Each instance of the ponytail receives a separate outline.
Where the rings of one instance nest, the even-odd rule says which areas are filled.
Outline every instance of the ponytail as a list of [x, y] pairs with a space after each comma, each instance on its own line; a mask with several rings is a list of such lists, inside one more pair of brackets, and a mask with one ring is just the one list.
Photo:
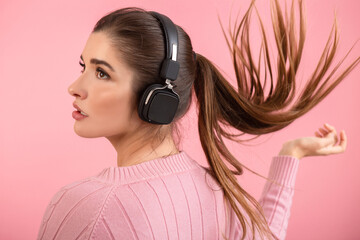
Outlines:
[[[197, 53], [197, 59], [196, 64], [197, 72], [197, 76], [194, 82], [194, 87], [196, 95], [198, 99], [199, 115], [198, 127], [202, 147], [211, 168], [208, 172], [219, 182], [224, 191], [224, 195], [229, 201], [239, 220], [243, 230], [243, 237], [246, 237], [247, 229], [245, 219], [235, 203], [238, 202], [248, 215], [252, 221], [252, 225], [257, 227], [260, 233], [269, 233], [271, 232], [258, 202], [239, 185], [234, 175], [242, 175], [244, 166], [229, 152], [223, 141], [221, 135], [231, 138], [233, 135], [224, 131], [220, 126], [218, 121], [223, 123], [230, 122], [234, 127], [241, 128], [241, 122], [250, 121], [250, 116], [239, 107], [238, 101], [241, 101], [239, 96], [212, 63], [202, 55]], [[230, 163], [237, 171], [231, 171], [222, 160], [222, 157]], [[255, 235], [255, 229], [252, 227], [252, 234]], [[248, 203], [248, 199], [253, 206], [256, 210]], [[240, 123], [235, 123], [237, 119]], [[267, 235], [268, 239], [271, 236]]]
[[[273, 90], [273, 71], [270, 61], [267, 39], [260, 17], [263, 41], [262, 48], [265, 66], [269, 73], [271, 81], [271, 87], [268, 97], [264, 99], [264, 91], [260, 81], [260, 66], [256, 66], [252, 58], [249, 37], [249, 17], [254, 4], [254, 0], [250, 5], [239, 26], [230, 35], [230, 40], [226, 38], [233, 60], [238, 86], [237, 90], [226, 80], [212, 62], [199, 53], [196, 54], [196, 75], [194, 83], [194, 89], [198, 102], [199, 115], [198, 126], [201, 144], [210, 167], [208, 171], [219, 183], [224, 190], [224, 194], [239, 219], [243, 232], [242, 240], [247, 234], [246, 220], [238, 207], [237, 202], [250, 218], [252, 236], [255, 237], [255, 231], [259, 232], [262, 238], [273, 239], [278, 239], [271, 231], [259, 203], [239, 185], [234, 175], [241, 175], [244, 168], [260, 176], [240, 163], [229, 151], [225, 145], [222, 137], [238, 142], [243, 142], [235, 138], [247, 133], [259, 136], [263, 134], [274, 132], [284, 128], [314, 107], [335, 88], [360, 61], [360, 56], [346, 69], [337, 78], [333, 79], [333, 75], [344, 59], [331, 71], [328, 77], [323, 76], [328, 72], [337, 48], [338, 38], [336, 20], [320, 59], [316, 68], [298, 99], [289, 110], [279, 112], [287, 107], [294, 98], [296, 75], [301, 58], [305, 37], [304, 17], [302, 7], [302, 1], [298, 0], [300, 12], [300, 35], [299, 42], [296, 41], [294, 27], [294, 5], [292, 0], [291, 11], [291, 18], [284, 21], [282, 13], [277, 0], [272, 0], [273, 24], [278, 55], [277, 70], [277, 84]], [[221, 125], [230, 126], [242, 132], [242, 134], [233, 134], [226, 131]], [[237, 171], [232, 171], [225, 164], [222, 159], [231, 164]], [[320, 82], [324, 78], [325, 82], [316, 90]], [[331, 79], [333, 83], [328, 86], [325, 84]]]

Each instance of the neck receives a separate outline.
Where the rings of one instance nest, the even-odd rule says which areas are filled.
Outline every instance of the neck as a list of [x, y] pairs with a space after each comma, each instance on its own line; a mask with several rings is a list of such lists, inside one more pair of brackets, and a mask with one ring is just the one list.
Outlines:
[[145, 141], [147, 142], [141, 141], [143, 137], [133, 134], [130, 136], [118, 136], [106, 137], [111, 143], [114, 147], [117, 152], [117, 166], [120, 167], [129, 166], [152, 160], [158, 158], [167, 156], [179, 153], [178, 149], [177, 149], [172, 137], [171, 134], [166, 135], [165, 139], [161, 143], [154, 145], [155, 144], [152, 139]]

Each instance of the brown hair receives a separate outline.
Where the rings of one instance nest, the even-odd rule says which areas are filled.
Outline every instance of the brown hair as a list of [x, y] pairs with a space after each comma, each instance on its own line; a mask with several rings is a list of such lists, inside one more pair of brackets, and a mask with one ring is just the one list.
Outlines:
[[[179, 42], [178, 60], [181, 66], [178, 77], [174, 82], [176, 86], [175, 91], [180, 95], [180, 102], [174, 121], [169, 125], [172, 131], [177, 131], [176, 122], [188, 111], [194, 91], [197, 98], [199, 119], [198, 126], [201, 143], [210, 167], [207, 172], [213, 176], [223, 189], [224, 195], [239, 219], [243, 232], [242, 240], [247, 234], [246, 220], [238, 205], [242, 207], [251, 220], [251, 231], [254, 238], [256, 230], [268, 239], [277, 238], [271, 231], [263, 214], [260, 204], [239, 185], [235, 176], [243, 174], [243, 168], [250, 170], [240, 163], [229, 151], [225, 145], [222, 137], [239, 142], [243, 142], [235, 138], [246, 133], [258, 136], [282, 129], [313, 108], [337, 86], [360, 61], [360, 56], [338, 76], [334, 78], [334, 74], [347, 55], [336, 65], [326, 77], [334, 58], [338, 44], [338, 34], [336, 20], [315, 70], [296, 101], [287, 111], [283, 111], [294, 98], [296, 75], [301, 58], [305, 37], [305, 18], [303, 12], [302, 1], [298, 0], [300, 13], [300, 23], [299, 40], [296, 39], [294, 24], [294, 0], [291, 6], [290, 19], [283, 15], [277, 0], [272, 0], [272, 18], [278, 56], [276, 66], [270, 60], [267, 38], [263, 25], [259, 16], [263, 40], [258, 64], [254, 61], [250, 47], [249, 33], [250, 17], [255, 0], [253, 0], [241, 21], [228, 36], [224, 33], [231, 53], [237, 80], [238, 90], [234, 88], [225, 78], [213, 63], [198, 52], [194, 61], [191, 41], [189, 37], [181, 27], [177, 26]], [[136, 108], [142, 93], [147, 85], [154, 83], [164, 83], [159, 77], [160, 65], [165, 55], [164, 42], [161, 27], [156, 19], [145, 10], [138, 8], [125, 8], [111, 12], [99, 20], [94, 27], [93, 32], [103, 31], [110, 38], [113, 45], [118, 51], [119, 55], [136, 73], [133, 87], [135, 99], [133, 108]], [[271, 82], [270, 92], [266, 98], [260, 80], [260, 59], [262, 59], [266, 73], [264, 79], [269, 75]], [[234, 127], [243, 134], [233, 134], [226, 131], [225, 127]], [[150, 131], [154, 132], [162, 126], [148, 124]], [[227, 161], [236, 171], [230, 170], [223, 160]], [[276, 76], [276, 87], [273, 87], [273, 81]]]

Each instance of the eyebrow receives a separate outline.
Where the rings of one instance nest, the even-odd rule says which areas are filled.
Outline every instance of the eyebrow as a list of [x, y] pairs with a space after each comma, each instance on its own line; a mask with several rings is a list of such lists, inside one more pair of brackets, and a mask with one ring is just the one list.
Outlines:
[[[107, 66], [111, 71], [115, 72], [114, 68], [108, 63], [106, 61], [98, 59], [92, 58], [90, 61], [90, 63], [95, 64], [99, 64]], [[82, 55], [80, 57], [84, 62]]]

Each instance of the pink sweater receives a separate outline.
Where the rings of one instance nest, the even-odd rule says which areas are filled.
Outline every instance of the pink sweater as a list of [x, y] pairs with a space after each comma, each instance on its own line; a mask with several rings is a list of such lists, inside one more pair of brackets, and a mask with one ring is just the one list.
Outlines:
[[[87, 239], [105, 240], [110, 239], [187, 239], [203, 239], [207, 240], [218, 239], [224, 239], [222, 235], [231, 240], [238, 239], [242, 232], [241, 227], [234, 211], [227, 212], [223, 193], [214, 179], [194, 160], [188, 156], [186, 152], [182, 151], [177, 154], [126, 167], [107, 167], [96, 175], [64, 186], [53, 196], [45, 211], [38, 234], [37, 240], [56, 239], [60, 240]], [[285, 239], [286, 232], [294, 190], [295, 179], [299, 163], [297, 157], [283, 156], [273, 156], [268, 176], [286, 186], [285, 188], [267, 181], [259, 201], [263, 208], [271, 229], [281, 239]]]

